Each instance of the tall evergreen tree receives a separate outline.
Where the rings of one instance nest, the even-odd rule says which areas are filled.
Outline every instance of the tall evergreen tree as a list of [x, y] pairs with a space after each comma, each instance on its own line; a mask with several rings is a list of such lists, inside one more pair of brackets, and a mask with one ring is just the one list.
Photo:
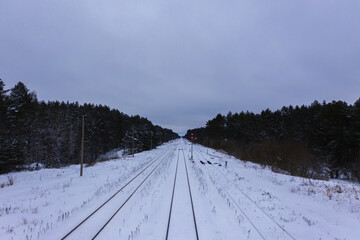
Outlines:
[[8, 112], [9, 116], [10, 128], [14, 135], [13, 144], [18, 147], [19, 154], [23, 154], [22, 159], [27, 161], [23, 163], [29, 164], [31, 160], [28, 158], [30, 155], [30, 151], [29, 147], [31, 142], [31, 138], [32, 124], [34, 119], [36, 108], [37, 101], [36, 94], [32, 92], [21, 82], [20, 82], [11, 89], [9, 97], [9, 110]]
[[10, 137], [9, 129], [9, 125], [7, 117], [7, 113], [8, 105], [6, 92], [7, 94], [8, 90], [5, 90], [5, 86], [4, 82], [0, 79], [0, 173], [3, 172], [7, 171], [9, 167], [8, 165], [12, 162], [12, 158], [13, 153], [12, 149], [12, 145]]

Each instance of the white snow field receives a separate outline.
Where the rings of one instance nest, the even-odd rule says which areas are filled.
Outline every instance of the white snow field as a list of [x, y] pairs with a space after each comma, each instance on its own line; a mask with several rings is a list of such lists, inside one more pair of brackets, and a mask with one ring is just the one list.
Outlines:
[[[23, 239], [28, 240], [47, 239], [143, 239], [147, 240], [174, 239], [190, 240], [195, 239], [278, 239], [355, 240], [360, 239], [360, 188], [359, 184], [342, 181], [326, 181], [312, 180], [275, 173], [256, 164], [242, 161], [220, 152], [197, 145], [194, 146], [194, 161], [190, 161], [190, 142], [180, 139], [161, 146], [154, 150], [140, 153], [132, 157], [123, 157], [84, 168], [84, 177], [79, 177], [79, 164], [59, 169], [43, 169], [36, 171], [15, 173], [0, 175], [0, 207], [0, 239]], [[9, 184], [12, 179], [14, 184]]]

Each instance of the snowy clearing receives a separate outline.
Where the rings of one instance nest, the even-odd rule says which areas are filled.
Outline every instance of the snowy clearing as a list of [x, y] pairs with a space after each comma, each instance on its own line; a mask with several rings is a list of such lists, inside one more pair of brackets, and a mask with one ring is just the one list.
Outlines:
[[83, 177], [79, 177], [79, 166], [75, 165], [59, 169], [43, 169], [36, 171], [15, 173], [0, 175], [0, 239], [98, 239], [238, 239], [360, 239], [360, 188], [358, 184], [341, 181], [324, 181], [312, 180], [275, 173], [256, 164], [239, 160], [220, 152], [197, 145], [194, 146], [194, 161], [190, 161], [190, 143], [181, 139], [166, 144], [154, 150], [140, 153], [132, 157], [126, 157], [104, 162], [85, 168]]

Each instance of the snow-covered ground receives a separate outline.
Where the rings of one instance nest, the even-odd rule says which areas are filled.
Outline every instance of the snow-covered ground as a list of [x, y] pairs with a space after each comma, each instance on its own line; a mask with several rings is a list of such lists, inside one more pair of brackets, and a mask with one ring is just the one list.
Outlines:
[[[79, 177], [79, 164], [59, 169], [43, 169], [36, 171], [15, 173], [0, 175], [0, 200], [0, 239], [59, 239], [63, 237], [112, 196], [115, 196], [65, 239], [92, 239], [102, 227], [103, 229], [95, 239], [165, 239], [168, 232], [168, 239], [196, 239], [196, 230], [200, 239], [338, 239], [360, 239], [360, 188], [358, 184], [341, 181], [324, 181], [312, 180], [275, 173], [256, 164], [239, 160], [225, 154], [198, 145], [194, 145], [194, 162], [190, 160], [190, 143], [181, 139], [166, 144], [154, 150], [137, 154], [133, 157], [124, 157], [104, 162], [85, 168], [83, 177]], [[187, 168], [195, 218], [193, 214], [186, 170]], [[134, 178], [134, 180], [119, 191], [127, 182]], [[110, 217], [114, 218], [104, 226]], [[9, 178], [14, 184], [9, 184]]]

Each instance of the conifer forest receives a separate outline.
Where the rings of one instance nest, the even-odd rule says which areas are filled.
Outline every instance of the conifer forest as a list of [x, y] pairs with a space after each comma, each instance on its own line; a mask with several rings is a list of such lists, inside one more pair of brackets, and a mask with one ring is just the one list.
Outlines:
[[120, 149], [125, 153], [139, 152], [150, 149], [179, 136], [172, 131], [153, 124], [147, 119], [137, 115], [129, 116], [115, 109], [111, 109], [107, 106], [64, 102], [52, 101], [46, 102], [37, 100], [36, 92], [31, 91], [21, 82], [17, 83], [12, 89], [7, 89], [4, 82], [0, 79], [0, 172], [3, 173], [26, 168], [33, 164], [41, 164], [47, 167], [59, 167], [80, 162], [81, 150], [82, 120], [84, 115], [85, 125], [84, 163], [92, 164], [102, 155], [113, 149]]
[[270, 166], [275, 171], [285, 171], [293, 175], [317, 178], [333, 178], [360, 179], [360, 98], [352, 106], [342, 101], [322, 102], [315, 101], [309, 106], [288, 106], [276, 111], [264, 110], [259, 115], [251, 112], [229, 113], [225, 116], [220, 114], [207, 122], [205, 127], [189, 130], [186, 135], [189, 140], [192, 133], [195, 137], [195, 141], [204, 145], [223, 150], [241, 159]]

